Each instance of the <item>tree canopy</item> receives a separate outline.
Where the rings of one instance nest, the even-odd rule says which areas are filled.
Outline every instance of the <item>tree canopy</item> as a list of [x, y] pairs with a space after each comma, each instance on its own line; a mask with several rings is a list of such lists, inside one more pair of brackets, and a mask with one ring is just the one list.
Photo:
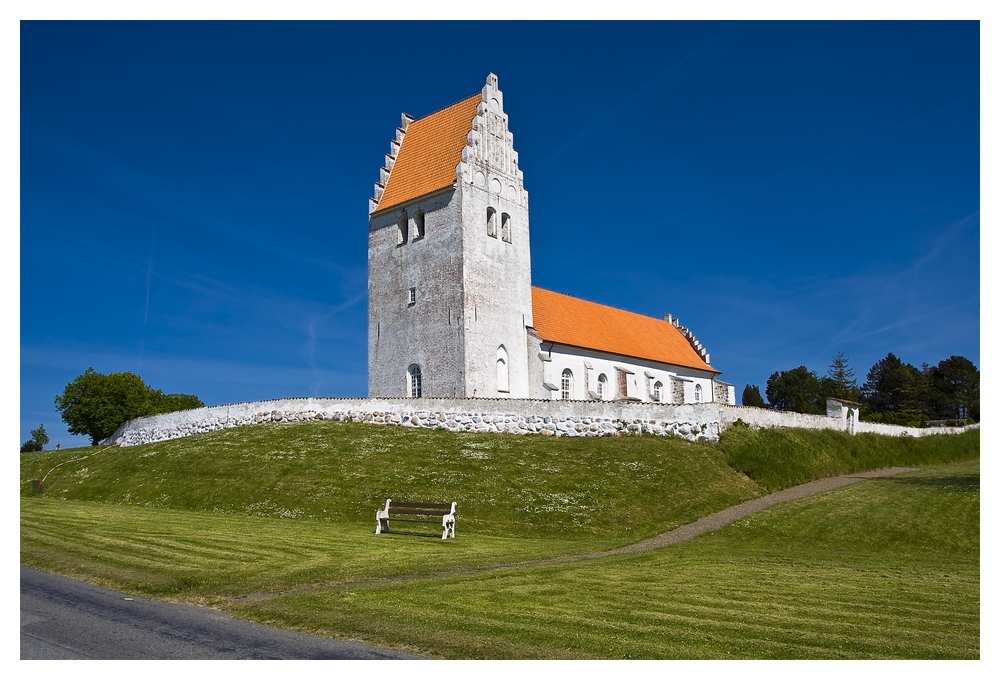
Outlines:
[[826, 414], [825, 398], [822, 392], [822, 385], [818, 376], [803, 365], [788, 371], [781, 371], [773, 373], [768, 379], [766, 389], [767, 399], [773, 409], [785, 411], [794, 411], [803, 413]]
[[21, 445], [20, 453], [38, 451], [43, 450], [45, 445], [49, 443], [50, 440], [45, 429], [44, 424], [40, 424], [38, 428], [30, 430], [30, 438]]
[[[959, 421], [970, 419], [978, 422], [980, 414], [980, 371], [968, 358], [953, 355], [934, 366], [923, 364], [920, 369], [904, 362], [891, 352], [870, 368], [863, 385], [859, 388], [848, 359], [843, 352], [838, 352], [829, 365], [826, 376], [821, 377], [804, 366], [773, 373], [767, 381], [766, 393], [771, 409], [824, 414], [826, 399], [830, 397], [860, 402], [862, 418], [869, 421], [912, 426], [926, 426], [929, 420]], [[743, 405], [765, 406], [755, 386], [747, 385], [743, 394]]]
[[165, 394], [148, 386], [137, 374], [127, 372], [100, 374], [91, 367], [66, 386], [62, 394], [55, 396], [56, 408], [72, 434], [82, 434], [91, 437], [92, 446], [109, 437], [123, 424], [137, 417], [200, 407], [204, 405], [196, 396], [183, 394]]
[[834, 357], [828, 367], [827, 375], [825, 379], [826, 396], [840, 399], [844, 399], [856, 402], [860, 400], [860, 393], [855, 376], [854, 371], [850, 366], [849, 361], [844, 352], [840, 351]]
[[741, 400], [742, 405], [762, 408], [766, 408], [766, 404], [759, 390], [759, 386], [747, 384], [744, 389]]

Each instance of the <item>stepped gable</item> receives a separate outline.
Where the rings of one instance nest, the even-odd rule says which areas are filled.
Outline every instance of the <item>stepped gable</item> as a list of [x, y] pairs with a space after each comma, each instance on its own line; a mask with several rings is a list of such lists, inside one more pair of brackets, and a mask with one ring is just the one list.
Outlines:
[[545, 341], [703, 370], [717, 373], [721, 373], [706, 363], [679, 329], [666, 321], [607, 306], [532, 286], [532, 310], [535, 333]]
[[462, 152], [467, 143], [473, 120], [482, 101], [482, 93], [477, 94], [417, 120], [403, 114], [402, 125], [397, 130], [397, 138], [392, 143], [379, 181], [375, 187], [375, 196], [370, 203], [370, 213], [394, 207], [441, 189], [455, 185], [457, 180], [457, 167], [462, 160]]

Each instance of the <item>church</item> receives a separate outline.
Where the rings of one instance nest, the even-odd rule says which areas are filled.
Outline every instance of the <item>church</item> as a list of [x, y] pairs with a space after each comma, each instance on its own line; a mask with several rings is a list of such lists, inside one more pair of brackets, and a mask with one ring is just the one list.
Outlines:
[[435, 397], [567, 400], [626, 400], [680, 404], [715, 402], [735, 405], [735, 386], [719, 380], [720, 371], [710, 365], [710, 355], [692, 333], [669, 314], [661, 320], [531, 286], [528, 198], [496, 75], [490, 73], [481, 92], [417, 120], [404, 113], [369, 204], [368, 277], [368, 380], [370, 397]]

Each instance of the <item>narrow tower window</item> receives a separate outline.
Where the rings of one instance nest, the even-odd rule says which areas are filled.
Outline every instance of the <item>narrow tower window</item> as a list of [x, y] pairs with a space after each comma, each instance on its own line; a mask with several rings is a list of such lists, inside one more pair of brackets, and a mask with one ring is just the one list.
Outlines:
[[608, 391], [607, 387], [608, 379], [606, 375], [602, 373], [599, 375], [597, 383], [597, 395], [600, 400], [605, 400], [607, 397]]
[[496, 227], [496, 212], [494, 208], [488, 206], [487, 211], [487, 232], [488, 236], [496, 238], [497, 234]]
[[422, 397], [422, 378], [421, 371], [418, 365], [412, 364], [408, 370], [408, 396], [413, 398]]
[[416, 299], [416, 287], [409, 287], [407, 295], [407, 303], [409, 307], [415, 305]]
[[399, 245], [407, 243], [408, 239], [408, 215], [404, 210], [398, 222], [397, 244]]
[[662, 382], [658, 381], [653, 385], [652, 395], [653, 399], [658, 402], [662, 400]]
[[509, 243], [511, 242], [511, 238], [510, 217], [507, 213], [503, 213], [501, 221], [501, 230], [502, 240]]
[[569, 369], [565, 369], [562, 373], [561, 380], [561, 399], [568, 400], [572, 398], [573, 388], [573, 374]]
[[700, 385], [696, 385], [694, 392], [694, 403], [701, 403], [702, 399], [702, 389]]
[[499, 392], [509, 392], [509, 384], [508, 357], [505, 348], [501, 345], [497, 351], [496, 367], [497, 373], [497, 383]]
[[415, 231], [413, 239], [415, 240], [424, 238], [425, 232], [425, 215], [423, 211], [419, 210], [414, 217]]

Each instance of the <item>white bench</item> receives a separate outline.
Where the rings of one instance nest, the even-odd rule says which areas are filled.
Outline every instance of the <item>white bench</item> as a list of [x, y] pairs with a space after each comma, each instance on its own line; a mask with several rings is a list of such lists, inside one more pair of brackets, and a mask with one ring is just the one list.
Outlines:
[[443, 528], [442, 540], [447, 539], [449, 531], [453, 539], [455, 536], [454, 528], [456, 520], [456, 501], [449, 504], [409, 502], [394, 502], [390, 499], [387, 499], [384, 509], [376, 511], [376, 518], [377, 524], [375, 533], [389, 532], [389, 521], [430, 523], [435, 524], [440, 521]]

